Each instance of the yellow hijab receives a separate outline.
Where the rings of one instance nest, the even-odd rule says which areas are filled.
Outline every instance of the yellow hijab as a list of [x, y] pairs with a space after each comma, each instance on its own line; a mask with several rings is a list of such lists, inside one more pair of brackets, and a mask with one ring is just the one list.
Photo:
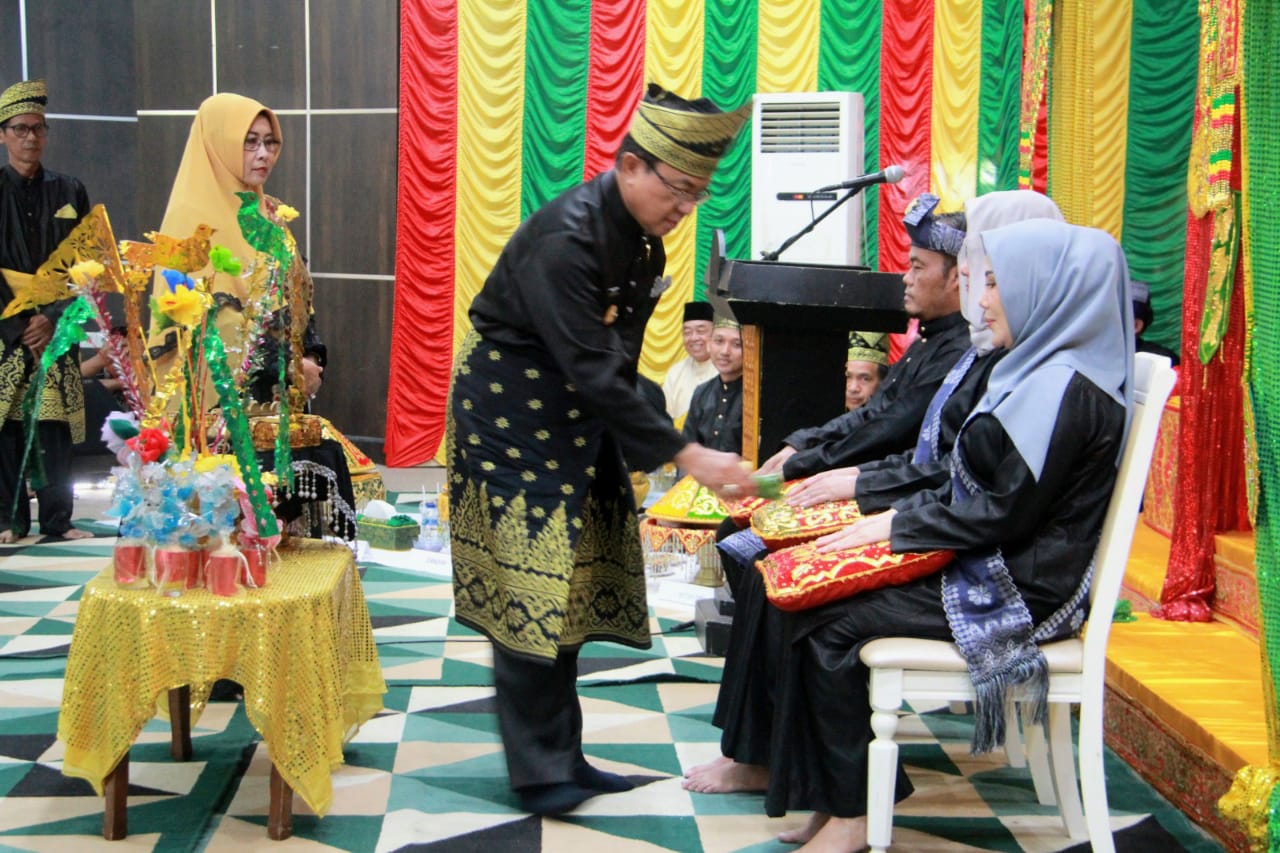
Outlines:
[[[255, 252], [243, 238], [237, 216], [241, 204], [236, 192], [253, 191], [262, 197], [261, 188], [250, 187], [242, 179], [244, 159], [243, 142], [252, 124], [260, 113], [268, 117], [275, 137], [284, 140], [276, 114], [258, 101], [234, 93], [220, 93], [207, 98], [201, 105], [194, 119], [181, 163], [176, 176], [160, 231], [168, 236], [180, 239], [189, 237], [202, 222], [214, 228], [213, 243], [227, 248], [246, 265], [255, 259]], [[219, 275], [216, 284], [242, 300], [246, 297], [244, 280]], [[267, 210], [260, 200], [259, 208], [265, 215]]]
[[[238, 219], [241, 202], [235, 193], [251, 191], [259, 195], [259, 211], [274, 219], [260, 187], [251, 187], [243, 181], [244, 140], [257, 116], [266, 115], [276, 138], [284, 140], [277, 116], [259, 101], [233, 93], [220, 93], [206, 99], [196, 112], [160, 230], [161, 234], [181, 240], [190, 236], [203, 223], [215, 229], [210, 242], [227, 248], [247, 267], [256, 260], [256, 251], [244, 240]], [[228, 353], [228, 364], [234, 371], [239, 365], [244, 332], [241, 313], [225, 307], [218, 315], [217, 328]], [[247, 278], [219, 273], [211, 278], [212, 289], [235, 296], [243, 305], [249, 298]], [[306, 305], [295, 307], [296, 323], [304, 324], [311, 311], [309, 285], [306, 289]], [[290, 267], [290, 277], [300, 276], [308, 286], [311, 281], [297, 255]], [[168, 368], [172, 352], [157, 361], [156, 366], [162, 377]], [[167, 286], [158, 272], [152, 293], [157, 294]], [[164, 336], [153, 336], [152, 344], [160, 343]], [[207, 394], [212, 401], [212, 386], [206, 386]]]

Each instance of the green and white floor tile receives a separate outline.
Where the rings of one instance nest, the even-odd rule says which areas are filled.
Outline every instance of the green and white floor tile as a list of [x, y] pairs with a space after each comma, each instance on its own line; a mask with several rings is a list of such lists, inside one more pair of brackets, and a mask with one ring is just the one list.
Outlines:
[[[564, 819], [540, 819], [521, 812], [508, 786], [496, 726], [488, 644], [449, 618], [452, 592], [447, 580], [373, 562], [362, 564], [364, 585], [388, 687], [384, 710], [352, 739], [334, 779], [334, 806], [319, 820], [295, 797], [294, 838], [274, 844], [265, 837], [270, 762], [240, 703], [214, 703], [194, 731], [194, 760], [178, 764], [169, 759], [168, 726], [153, 720], [130, 753], [129, 839], [108, 843], [101, 838], [103, 803], [85, 782], [60, 775], [62, 748], [55, 736], [65, 661], [82, 586], [110, 558], [111, 525], [78, 520], [102, 538], [72, 542], [27, 540], [0, 553], [0, 851], [293, 849], [359, 851], [577, 851], [581, 850], [763, 853], [795, 849], [772, 838], [807, 817], [765, 818], [760, 795], [693, 795], [679, 787], [681, 767], [718, 755], [718, 731], [710, 723], [722, 661], [703, 656], [691, 631], [668, 633], [680, 620], [654, 615], [654, 647], [646, 652], [593, 643], [582, 654], [580, 688], [585, 719], [585, 750], [595, 764], [634, 779], [636, 790], [594, 798]], [[992, 758], [967, 755], [969, 719], [943, 712], [905, 719], [903, 755], [918, 792], [897, 809], [894, 849], [918, 851], [1087, 851], [1065, 837], [1055, 811], [1038, 805], [1028, 776]], [[1108, 783], [1119, 850], [1213, 851], [1217, 846], [1110, 753]], [[401, 508], [412, 509], [413, 496], [406, 494]]]

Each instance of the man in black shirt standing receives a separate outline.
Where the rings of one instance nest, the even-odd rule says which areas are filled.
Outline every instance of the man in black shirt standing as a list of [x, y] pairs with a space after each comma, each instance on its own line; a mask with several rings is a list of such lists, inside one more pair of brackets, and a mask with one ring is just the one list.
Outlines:
[[[16, 297], [8, 278], [19, 279], [36, 272], [89, 211], [87, 192], [79, 180], [44, 169], [41, 162], [49, 127], [45, 120], [47, 97], [43, 80], [17, 82], [0, 94], [0, 140], [7, 152], [8, 162], [0, 172], [0, 267], [7, 272], [0, 284], [0, 310]], [[71, 299], [26, 309], [0, 322], [0, 545], [15, 542], [28, 534], [31, 521], [25, 483], [20, 475], [26, 439], [22, 402], [61, 315]], [[71, 446], [84, 440], [84, 395], [76, 350], [59, 358], [50, 369], [38, 408], [38, 424], [32, 464], [41, 464], [46, 484], [37, 489], [40, 534], [74, 539], [92, 536], [72, 527]]]

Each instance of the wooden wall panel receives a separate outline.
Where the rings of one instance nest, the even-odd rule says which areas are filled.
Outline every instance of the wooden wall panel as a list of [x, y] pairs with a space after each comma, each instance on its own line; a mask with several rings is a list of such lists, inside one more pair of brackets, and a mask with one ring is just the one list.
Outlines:
[[22, 72], [20, 17], [20, 0], [0, 0], [0, 90], [19, 80]]
[[349, 0], [311, 0], [312, 37], [311, 50], [312, 109], [394, 108], [398, 102], [398, 3], [394, 0], [362, 0], [359, 6], [358, 38], [353, 38], [351, 19], [354, 11]]
[[45, 77], [49, 86], [49, 112], [119, 116], [133, 116], [137, 95], [134, 84], [134, 22], [131, 6], [121, 3], [85, 3], [80, 0], [43, 0], [38, 3], [27, 2], [28, 73], [34, 77]]
[[380, 442], [385, 430], [389, 366], [389, 340], [393, 303], [393, 284], [385, 281], [321, 280], [316, 281], [315, 307], [317, 327], [328, 347], [329, 363], [325, 373], [325, 383], [315, 402], [315, 411], [329, 418], [338, 428], [359, 441], [360, 446], [380, 463], [383, 459]]
[[141, 116], [138, 123], [136, 164], [141, 164], [141, 176], [136, 185], [136, 205], [138, 229], [133, 235], [122, 235], [117, 231], [117, 237], [131, 236], [140, 240], [144, 232], [159, 229], [189, 132], [192, 120], [190, 116]]
[[125, 164], [136, 164], [138, 153], [138, 127], [136, 123], [76, 120], [52, 120], [43, 162], [49, 169], [78, 177], [85, 186], [92, 204], [101, 203], [106, 207], [114, 232], [119, 239], [131, 238], [139, 234], [135, 202], [136, 184], [136, 169], [121, 167]]
[[313, 145], [312, 190], [313, 240], [312, 269], [326, 273], [391, 275], [394, 269], [394, 243], [396, 203], [397, 115], [379, 114], [375, 115], [319, 115], [312, 118]]
[[[261, 101], [275, 110], [306, 108], [305, 75], [305, 6], [303, 0], [219, 0], [216, 6], [217, 90], [243, 93]], [[348, 22], [345, 36], [355, 39]]]
[[202, 100], [213, 93], [212, 27], [209, 0], [134, 0], [135, 40], [135, 56], [137, 80], [137, 108], [141, 110], [195, 110]]

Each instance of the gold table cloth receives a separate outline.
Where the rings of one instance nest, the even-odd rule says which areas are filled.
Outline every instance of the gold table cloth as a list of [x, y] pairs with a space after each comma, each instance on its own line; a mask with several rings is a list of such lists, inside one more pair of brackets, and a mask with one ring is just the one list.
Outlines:
[[214, 680], [229, 677], [243, 685], [247, 717], [260, 733], [281, 776], [317, 815], [324, 815], [332, 803], [331, 769], [343, 762], [342, 745], [356, 729], [380, 710], [385, 687], [364, 594], [350, 549], [312, 540], [296, 540], [269, 573], [267, 586], [232, 597], [216, 596], [204, 589], [188, 590], [176, 598], [165, 598], [152, 589], [117, 589], [110, 565], [85, 586], [68, 658], [57, 736], [66, 744], [63, 774], [88, 780], [100, 796], [108, 776], [158, 709], [167, 708], [167, 690], [190, 685], [192, 727], [203, 710]]

